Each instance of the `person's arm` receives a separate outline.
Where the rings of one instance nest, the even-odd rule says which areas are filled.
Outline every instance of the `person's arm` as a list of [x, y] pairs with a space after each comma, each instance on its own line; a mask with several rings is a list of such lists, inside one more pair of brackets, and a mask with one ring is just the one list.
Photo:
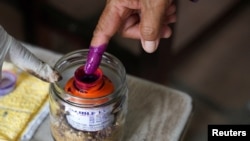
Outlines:
[[[11, 62], [23, 70], [28, 72], [37, 77], [47, 82], [53, 82], [57, 81], [62, 78], [61, 77], [59, 73], [52, 69], [49, 65], [35, 57], [32, 53], [25, 48], [22, 44], [7, 33], [1, 25], [0, 28], [0, 49], [1, 53], [0, 59], [3, 60], [7, 60]], [[0, 67], [0, 74], [2, 71], [2, 67]], [[2, 63], [0, 60], [0, 66], [2, 66], [3, 61]], [[1, 74], [0, 76], [0, 81], [1, 79]]]

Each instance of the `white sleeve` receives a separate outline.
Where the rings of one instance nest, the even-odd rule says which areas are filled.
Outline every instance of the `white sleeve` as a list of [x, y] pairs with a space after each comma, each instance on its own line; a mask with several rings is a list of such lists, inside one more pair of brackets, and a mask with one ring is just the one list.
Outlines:
[[42, 80], [49, 82], [54, 82], [59, 80], [60, 78], [60, 74], [54, 70], [46, 63], [42, 61], [35, 56], [22, 44], [14, 38], [7, 33], [1, 25], [0, 28], [0, 52], [1, 50], [0, 57], [0, 66], [2, 71], [2, 64], [4, 59], [5, 59], [11, 62], [17, 66], [21, 69], [28, 72]]

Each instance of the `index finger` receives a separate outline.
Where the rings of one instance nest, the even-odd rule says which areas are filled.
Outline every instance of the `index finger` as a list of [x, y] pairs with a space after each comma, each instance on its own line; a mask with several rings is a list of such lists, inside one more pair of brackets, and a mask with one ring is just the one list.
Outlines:
[[91, 74], [95, 72], [95, 71], [98, 67], [101, 61], [102, 56], [104, 52], [105, 51], [111, 37], [116, 33], [120, 26], [122, 21], [121, 17], [119, 14], [117, 7], [110, 2], [111, 3], [107, 3], [103, 12], [94, 31], [90, 46], [88, 55], [87, 60], [85, 66], [85, 73], [87, 74]]
[[119, 15], [117, 7], [115, 5], [107, 3], [107, 4], [104, 9], [100, 17], [97, 25], [93, 33], [93, 36], [91, 42], [91, 47], [97, 47], [104, 44], [108, 44], [109, 41], [112, 36], [116, 33], [119, 28], [121, 24], [121, 18]]

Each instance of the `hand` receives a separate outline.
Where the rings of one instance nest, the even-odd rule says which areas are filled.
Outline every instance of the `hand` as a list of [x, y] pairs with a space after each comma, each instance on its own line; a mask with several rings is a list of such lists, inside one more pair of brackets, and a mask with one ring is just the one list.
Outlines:
[[171, 28], [167, 25], [176, 21], [176, 17], [175, 13], [176, 9], [175, 5], [171, 4], [173, 0], [107, 0], [106, 6], [101, 16], [94, 32], [91, 44], [94, 47], [102, 45], [107, 44], [112, 36], [118, 31], [122, 36], [135, 39], [140, 39], [144, 50], [149, 53], [154, 52], [157, 48], [160, 38], [169, 38], [171, 35]]
[[90, 51], [85, 68], [86, 73], [93, 73], [99, 65], [101, 58], [102, 53], [104, 52], [108, 43], [110, 39], [115, 33], [119, 32], [122, 36], [135, 39], [140, 39], [144, 50], [149, 53], [154, 52], [157, 48], [161, 37], [162, 38], [169, 38], [172, 32], [169, 26], [170, 23], [174, 23], [176, 21], [176, 17], [175, 12], [176, 12], [176, 8], [174, 4], [172, 4], [172, 0], [107, 0], [105, 8], [101, 16], [94, 32], [93, 37], [91, 41]]
[[[58, 72], [54, 71], [49, 65], [43, 62], [37, 58], [23, 46], [20, 42], [16, 40], [12, 37], [4, 30], [2, 26], [0, 26], [0, 49], [1, 53], [0, 59], [2, 60], [6, 58], [9, 61], [16, 65], [23, 70], [28, 72], [37, 77], [47, 82], [53, 82], [57, 81], [62, 78], [61, 77]], [[0, 72], [2, 68], [0, 67]], [[0, 66], [2, 66], [2, 64], [0, 64]], [[0, 63], [2, 63], [1, 60]]]

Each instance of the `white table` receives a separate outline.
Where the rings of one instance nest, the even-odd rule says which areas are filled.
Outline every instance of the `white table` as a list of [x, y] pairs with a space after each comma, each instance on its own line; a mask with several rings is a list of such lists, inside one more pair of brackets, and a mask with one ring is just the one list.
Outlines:
[[[168, 87], [129, 75], [127, 75], [127, 81], [129, 90], [128, 109], [127, 121], [126, 122], [125, 141], [177, 141], [181, 139], [184, 130], [187, 125], [187, 123], [192, 112], [192, 99], [189, 95], [185, 93]], [[43, 60], [51, 65], [55, 63], [57, 59], [61, 57], [61, 55], [50, 51], [35, 47], [30, 46], [29, 49], [37, 56]], [[52, 141], [50, 133], [49, 122], [49, 118], [48, 116], [38, 129], [32, 139], [32, 141]]]

